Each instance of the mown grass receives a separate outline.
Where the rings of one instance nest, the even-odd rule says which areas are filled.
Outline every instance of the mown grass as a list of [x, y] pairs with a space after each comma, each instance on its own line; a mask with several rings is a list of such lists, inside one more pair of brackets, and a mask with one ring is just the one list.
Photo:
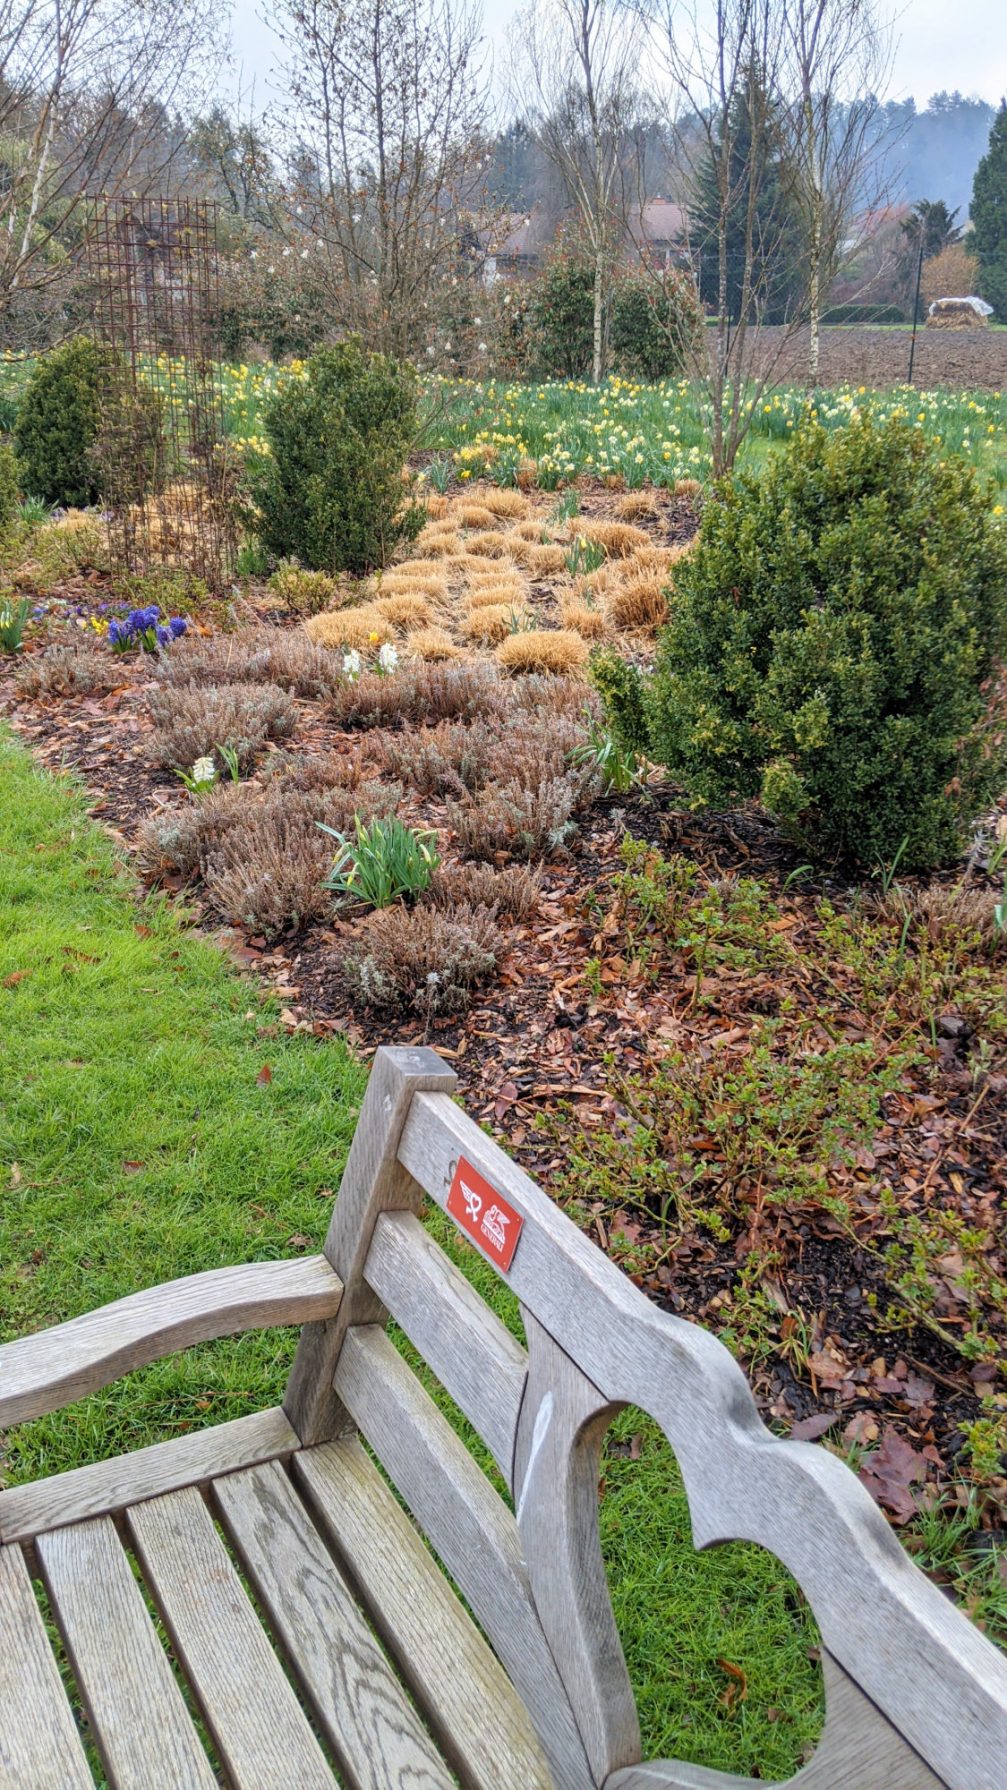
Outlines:
[[[24, 751], [0, 737], [0, 1336], [7, 1338], [59, 1321], [147, 1284], [227, 1262], [284, 1255], [319, 1244], [363, 1090], [364, 1072], [342, 1045], [283, 1034], [274, 1007], [159, 900], [137, 900], [110, 841], [88, 818], [74, 785], [37, 772]], [[727, 1770], [787, 1776], [812, 1742], [820, 1724], [820, 1687], [812, 1625], [790, 1578], [771, 1555], [740, 1545], [697, 1556], [691, 1544], [686, 1500], [670, 1449], [648, 1417], [624, 1411], [613, 1425], [605, 1458], [601, 1519], [614, 1596], [650, 1757], [676, 1752]], [[8, 1434], [5, 1478], [18, 1482], [257, 1409], [280, 1396], [294, 1341], [286, 1331], [259, 1333], [173, 1356], [74, 1406]], [[428, 1218], [439, 1239], [507, 1323], [521, 1332], [516, 1302], [485, 1263], [438, 1211]], [[442, 1391], [432, 1388], [484, 1464], [487, 1456]]]

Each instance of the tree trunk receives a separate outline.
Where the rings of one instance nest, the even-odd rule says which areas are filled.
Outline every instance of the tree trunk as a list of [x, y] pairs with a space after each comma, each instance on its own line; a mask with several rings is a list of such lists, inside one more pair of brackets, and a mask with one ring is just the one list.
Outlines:
[[810, 338], [809, 347], [809, 383], [812, 389], [817, 388], [819, 381], [821, 312], [821, 221], [818, 203], [816, 198], [812, 218], [810, 237], [808, 306]]
[[593, 357], [592, 376], [594, 385], [600, 384], [604, 369], [604, 250], [600, 247], [596, 254], [594, 278], [593, 335]]

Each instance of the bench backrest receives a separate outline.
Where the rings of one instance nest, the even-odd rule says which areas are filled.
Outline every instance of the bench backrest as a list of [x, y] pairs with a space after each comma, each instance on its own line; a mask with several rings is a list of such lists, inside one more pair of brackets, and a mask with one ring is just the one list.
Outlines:
[[[635, 1704], [610, 1603], [599, 1542], [597, 1490], [601, 1445], [612, 1414], [627, 1403], [641, 1407], [660, 1424], [680, 1463], [697, 1547], [738, 1538], [768, 1547], [790, 1569], [808, 1598], [822, 1634], [827, 1696], [826, 1727], [815, 1758], [793, 1781], [812, 1790], [1002, 1790], [1007, 1778], [1007, 1661], [911, 1562], [868, 1494], [842, 1462], [819, 1447], [774, 1439], [759, 1417], [745, 1377], [727, 1350], [703, 1328], [659, 1311], [451, 1099], [455, 1078], [431, 1050], [379, 1050], [326, 1240], [325, 1253], [346, 1287], [338, 1316], [303, 1330], [283, 1409], [305, 1444], [357, 1428], [375, 1451], [445, 1567], [460, 1588], [529, 1709], [558, 1790], [673, 1790], [750, 1782], [668, 1762], [643, 1766]], [[523, 1349], [424, 1229], [415, 1214], [426, 1197], [443, 1207], [488, 1259], [520, 1300], [528, 1347]], [[513, 1495], [513, 1516], [383, 1331], [391, 1314], [490, 1449]]]

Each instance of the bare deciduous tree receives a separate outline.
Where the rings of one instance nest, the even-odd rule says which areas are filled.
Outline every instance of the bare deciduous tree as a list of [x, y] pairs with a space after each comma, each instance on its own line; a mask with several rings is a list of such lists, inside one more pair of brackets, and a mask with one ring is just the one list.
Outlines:
[[0, 0], [0, 158], [4, 167], [0, 203], [0, 328], [9, 346], [29, 349], [59, 330], [60, 315], [72, 297], [85, 214], [83, 197], [100, 190], [143, 190], [166, 181], [166, 172], [181, 147], [184, 135], [169, 115], [212, 62], [214, 31], [209, 0]]
[[628, 176], [627, 161], [639, 153], [643, 138], [635, 128], [642, 115], [639, 75], [643, 36], [637, 15], [616, 0], [534, 0], [515, 22], [516, 51], [512, 76], [514, 97], [528, 118], [540, 147], [562, 176], [593, 269], [593, 379], [597, 383], [604, 373], [607, 302], [614, 260], [627, 234], [628, 200], [634, 184]]
[[297, 145], [288, 173], [288, 248], [314, 258], [338, 324], [364, 330], [372, 344], [399, 352], [413, 349], [423, 334], [423, 315], [476, 258], [474, 216], [480, 208], [486, 105], [477, 11], [453, 0], [283, 0], [283, 20], [277, 29], [288, 50], [286, 130]]
[[881, 194], [867, 191], [877, 156], [878, 96], [890, 74], [893, 47], [892, 28], [881, 18], [874, 0], [782, 0], [778, 9], [781, 51], [778, 66], [780, 105], [793, 201], [801, 218], [806, 262], [806, 306], [810, 337], [808, 375], [811, 385], [818, 383], [822, 309], [841, 247], [849, 256], [857, 246], [849, 234], [857, 213], [868, 216], [879, 209]]

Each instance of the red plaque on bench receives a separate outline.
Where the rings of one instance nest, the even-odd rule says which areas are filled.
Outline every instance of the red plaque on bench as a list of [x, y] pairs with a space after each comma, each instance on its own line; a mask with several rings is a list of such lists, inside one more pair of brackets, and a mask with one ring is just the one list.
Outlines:
[[447, 1201], [447, 1210], [487, 1257], [505, 1273], [509, 1271], [524, 1220], [478, 1171], [463, 1158], [458, 1162]]

